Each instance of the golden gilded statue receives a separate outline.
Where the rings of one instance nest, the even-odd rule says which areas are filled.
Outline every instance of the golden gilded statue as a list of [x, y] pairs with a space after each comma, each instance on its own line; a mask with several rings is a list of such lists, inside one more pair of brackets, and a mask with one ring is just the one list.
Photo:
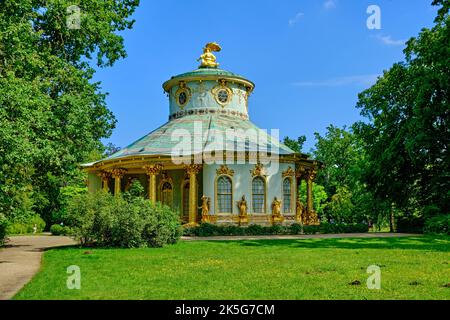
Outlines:
[[215, 55], [211, 52], [218, 52], [222, 51], [220, 45], [214, 42], [206, 44], [206, 45], [203, 49], [203, 53], [197, 61], [201, 61], [200, 68], [216, 68], [220, 65], [216, 62], [216, 58]]
[[278, 197], [275, 197], [273, 201], [271, 206], [272, 210], [272, 217], [273, 223], [282, 222], [285, 220], [281, 214], [281, 201], [276, 198]]
[[203, 195], [201, 198], [202, 203], [201, 207], [198, 208], [201, 209], [201, 214], [202, 222], [204, 223], [209, 222], [209, 214], [210, 202], [210, 198]]
[[300, 223], [303, 223], [303, 218], [304, 206], [299, 197], [297, 197], [296, 204], [296, 221]]
[[247, 202], [245, 198], [245, 195], [243, 195], [240, 201], [237, 202], [237, 203], [239, 210], [239, 223], [241, 224], [248, 223], [247, 208]]

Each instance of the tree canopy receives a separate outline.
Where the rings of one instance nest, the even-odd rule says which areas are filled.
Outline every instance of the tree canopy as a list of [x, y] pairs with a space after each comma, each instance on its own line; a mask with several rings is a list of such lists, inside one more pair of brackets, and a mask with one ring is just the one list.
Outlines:
[[134, 22], [130, 17], [140, 1], [134, 0], [95, 0], [78, 2], [80, 28], [68, 28], [67, 24], [72, 12], [68, 9], [74, 2], [63, 0], [5, 0], [0, 7], [0, 211], [9, 216], [24, 214], [33, 210], [38, 212], [49, 221], [48, 215], [58, 207], [59, 188], [75, 180], [82, 181], [77, 166], [95, 150], [102, 150], [100, 139], [110, 136], [116, 121], [105, 102], [106, 93], [102, 92], [100, 83], [91, 81], [96, 67], [112, 66], [117, 60], [126, 57], [123, 38], [116, 32], [131, 28]]

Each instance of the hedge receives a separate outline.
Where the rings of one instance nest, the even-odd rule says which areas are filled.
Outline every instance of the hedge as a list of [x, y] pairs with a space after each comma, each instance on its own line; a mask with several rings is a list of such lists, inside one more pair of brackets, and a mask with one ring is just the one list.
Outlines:
[[287, 226], [275, 225], [271, 226], [251, 225], [247, 227], [241, 227], [233, 225], [216, 225], [207, 223], [203, 223], [196, 227], [188, 227], [184, 229], [184, 236], [197, 236], [201, 237], [214, 236], [229, 236], [252, 235], [290, 235], [305, 234], [328, 233], [361, 233], [368, 232], [368, 226], [365, 224], [333, 224], [323, 223], [318, 226], [303, 226], [299, 224], [294, 224]]

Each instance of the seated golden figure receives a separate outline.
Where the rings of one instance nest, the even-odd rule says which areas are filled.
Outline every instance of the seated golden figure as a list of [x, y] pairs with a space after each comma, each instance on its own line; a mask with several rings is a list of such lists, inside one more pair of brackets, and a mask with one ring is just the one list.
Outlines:
[[216, 68], [220, 65], [216, 62], [216, 58], [215, 55], [211, 52], [217, 52], [221, 51], [221, 48], [219, 44], [212, 42], [214, 43], [209, 43], [204, 47], [203, 52], [203, 53], [197, 61], [201, 61], [200, 68]]

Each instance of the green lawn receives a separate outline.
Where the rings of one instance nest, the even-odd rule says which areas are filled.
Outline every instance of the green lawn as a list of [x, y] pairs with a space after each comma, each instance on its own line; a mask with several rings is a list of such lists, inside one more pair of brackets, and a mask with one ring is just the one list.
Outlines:
[[[272, 240], [215, 242], [185, 242], [159, 249], [92, 249], [90, 254], [84, 253], [89, 249], [69, 248], [54, 249], [45, 253], [42, 269], [28, 285], [17, 294], [16, 299], [450, 299], [450, 288], [443, 286], [450, 283], [450, 237], [411, 237], [407, 238], [339, 239]], [[367, 266], [375, 264], [381, 267], [381, 290], [370, 290], [366, 288]], [[70, 265], [78, 265], [81, 269], [81, 290], [66, 289], [66, 268]], [[357, 279], [362, 285], [349, 285]]]

